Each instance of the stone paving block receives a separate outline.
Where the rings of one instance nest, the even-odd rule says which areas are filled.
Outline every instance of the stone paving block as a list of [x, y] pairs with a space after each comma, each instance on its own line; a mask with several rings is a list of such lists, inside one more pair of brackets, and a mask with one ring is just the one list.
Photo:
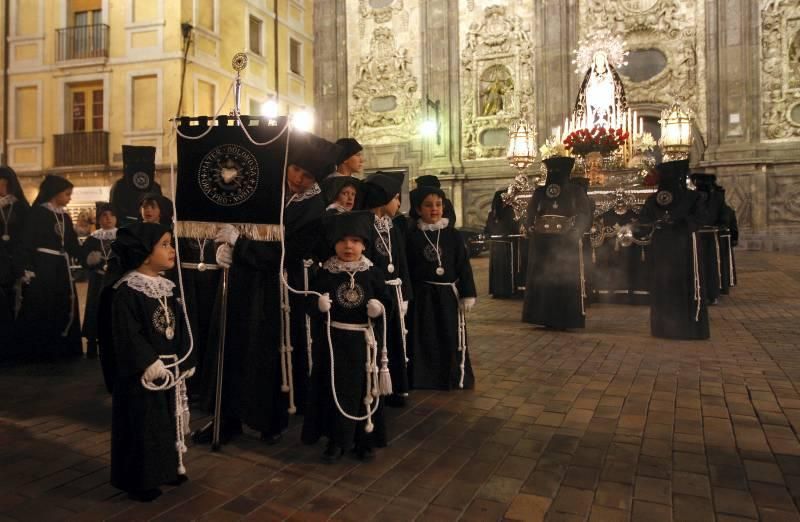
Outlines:
[[632, 522], [672, 522], [672, 511], [670, 507], [666, 505], [652, 503], [639, 500], [635, 500], [633, 503], [633, 507], [631, 519]]
[[535, 522], [544, 520], [547, 513], [552, 502], [552, 498], [533, 495], [524, 494], [520, 494], [515, 496], [504, 516], [506, 520]]
[[712, 503], [710, 499], [696, 496], [673, 494], [673, 500], [674, 518], [678, 521], [708, 521], [714, 519], [714, 512]]
[[637, 476], [634, 491], [634, 498], [651, 503], [656, 503], [668, 505], [672, 503], [672, 483], [670, 480], [641, 476]]
[[551, 509], [558, 512], [567, 513], [585, 517], [589, 514], [591, 508], [593, 497], [593, 491], [574, 488], [566, 486], [562, 486], [559, 491], [554, 501]]
[[751, 495], [745, 491], [723, 488], [713, 488], [713, 497], [714, 505], [716, 513], [722, 513], [750, 518], [757, 518], [758, 514]]

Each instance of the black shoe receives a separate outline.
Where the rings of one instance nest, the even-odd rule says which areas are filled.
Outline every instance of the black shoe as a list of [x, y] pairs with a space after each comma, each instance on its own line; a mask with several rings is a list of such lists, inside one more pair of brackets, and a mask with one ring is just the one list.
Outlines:
[[365, 447], [357, 446], [355, 449], [355, 453], [358, 460], [366, 462], [374, 459], [375, 455], [373, 449], [369, 447]]
[[334, 442], [329, 442], [325, 450], [322, 455], [322, 460], [327, 463], [334, 463], [340, 460], [344, 453], [344, 449], [339, 447]]
[[169, 482], [166, 484], [173, 486], [179, 486], [188, 481], [188, 476], [184, 474], [178, 474], [175, 480]]
[[396, 394], [392, 394], [384, 398], [384, 403], [385, 401], [386, 406], [397, 408], [402, 408], [406, 406], [406, 397]]
[[266, 432], [261, 432], [261, 440], [268, 445], [274, 445], [282, 440], [282, 433], [270, 434]]
[[142, 491], [129, 492], [128, 497], [132, 500], [140, 502], [150, 502], [159, 497], [163, 492], [158, 488], [155, 488]]

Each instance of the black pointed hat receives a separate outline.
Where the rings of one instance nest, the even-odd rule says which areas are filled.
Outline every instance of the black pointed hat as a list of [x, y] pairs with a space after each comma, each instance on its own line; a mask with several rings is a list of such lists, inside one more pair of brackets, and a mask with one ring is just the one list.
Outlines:
[[661, 163], [655, 166], [658, 177], [658, 185], [659, 189], [670, 190], [675, 189], [686, 188], [686, 179], [689, 169], [689, 159], [684, 160], [677, 160]]
[[354, 211], [331, 215], [326, 218], [324, 222], [326, 240], [332, 247], [345, 236], [359, 236], [367, 247], [372, 234], [372, 229], [374, 221], [374, 215], [368, 211]]
[[292, 130], [290, 136], [288, 163], [304, 170], [314, 177], [317, 182], [321, 181], [333, 172], [333, 166], [336, 162], [340, 154], [340, 147], [329, 141], [310, 133]]
[[386, 204], [402, 191], [402, 187], [403, 177], [402, 173], [387, 173], [377, 172], [371, 176], [363, 183], [361, 187], [364, 194], [363, 207], [369, 209], [380, 207]]
[[123, 173], [125, 181], [131, 186], [139, 191], [151, 191], [153, 187], [155, 171], [155, 162], [156, 148], [151, 146], [144, 146], [122, 145], [123, 165]]
[[555, 156], [544, 160], [543, 162], [547, 169], [546, 185], [555, 184], [563, 186], [565, 184], [569, 181], [570, 175], [575, 162], [575, 158], [560, 156]]

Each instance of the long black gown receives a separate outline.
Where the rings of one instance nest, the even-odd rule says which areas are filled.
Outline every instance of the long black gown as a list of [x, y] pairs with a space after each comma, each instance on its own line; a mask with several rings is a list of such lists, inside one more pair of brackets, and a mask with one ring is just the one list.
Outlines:
[[[118, 489], [130, 492], [145, 491], [177, 479], [178, 454], [176, 448], [175, 390], [151, 391], [144, 388], [140, 380], [145, 369], [163, 355], [184, 356], [189, 345], [183, 315], [174, 295], [167, 297], [168, 306], [174, 319], [175, 337], [171, 340], [166, 338], [165, 316], [159, 300], [131, 287], [123, 281], [114, 292], [112, 310], [113, 346], [101, 343], [101, 359], [113, 363], [111, 463], [111, 484]], [[180, 366], [183, 372], [194, 366], [194, 359], [191, 354]]]
[[[406, 252], [406, 238], [394, 221], [388, 220], [389, 225], [388, 234], [384, 227], [379, 233], [379, 218], [376, 217], [368, 250], [365, 254], [374, 264], [377, 272], [381, 273], [387, 282], [400, 278], [401, 283], [400, 287], [403, 301], [411, 301], [413, 296]], [[388, 308], [386, 340], [388, 348], [389, 364], [394, 394], [400, 395], [407, 394], [409, 390], [409, 380], [406, 356], [410, 357], [409, 346], [403, 347], [403, 326], [405, 322], [395, 288], [388, 285], [390, 294], [394, 297], [392, 306]], [[391, 247], [391, 262], [394, 271], [389, 272], [390, 257], [387, 247]]]
[[512, 297], [517, 291], [518, 283], [516, 275], [518, 254], [516, 250], [521, 245], [517, 238], [494, 238], [490, 236], [506, 236], [518, 234], [520, 226], [515, 216], [513, 208], [504, 204], [501, 197], [505, 190], [497, 190], [494, 196], [491, 209], [487, 219], [484, 231], [490, 242], [489, 287], [489, 294], [496, 298]]
[[[0, 198], [0, 206], [3, 210], [0, 214], [0, 331], [8, 333], [11, 329], [14, 321], [16, 296], [15, 284], [22, 275], [21, 250], [24, 224], [29, 208], [24, 202], [17, 199], [13, 195], [9, 195], [4, 198]], [[0, 359], [12, 354], [10, 345], [0, 352]]]
[[[735, 211], [726, 203], [724, 203], [720, 215], [720, 239], [721, 261], [721, 293], [725, 295], [729, 294], [730, 288], [736, 286], [736, 270], [734, 250], [738, 236], [738, 229], [736, 221]], [[723, 198], [724, 201], [724, 190], [722, 190]]]
[[22, 239], [23, 264], [26, 270], [33, 271], [36, 275], [23, 291], [23, 300], [16, 327], [19, 345], [23, 351], [23, 355], [37, 358], [51, 356], [80, 356], [82, 352], [77, 292], [71, 278], [67, 255], [78, 259], [82, 252], [69, 215], [65, 212], [59, 213], [52, 210], [46, 204], [33, 206], [28, 214]]
[[[646, 201], [639, 216], [642, 224], [656, 224], [648, 257], [650, 268], [650, 316], [651, 334], [656, 337], [671, 339], [706, 339], [710, 336], [706, 301], [701, 289], [696, 288], [695, 276], [702, 278], [702, 267], [699, 260], [701, 253], [696, 231], [703, 219], [698, 208], [699, 195], [695, 192], [680, 188], [670, 187], [674, 199], [667, 205], [660, 205], [657, 201], [658, 194], [651, 195]], [[693, 252], [696, 244], [698, 250], [697, 266]]]
[[591, 209], [581, 188], [569, 183], [563, 183], [558, 197], [547, 197], [545, 187], [540, 187], [535, 190], [528, 207], [528, 230], [532, 227], [537, 216], [547, 215], [574, 216], [575, 222], [571, 230], [560, 234], [533, 233], [529, 235], [529, 251], [525, 298], [522, 317], [523, 321], [556, 329], [581, 328], [585, 327], [585, 308], [581, 270], [582, 262], [580, 245], [585, 232], [591, 224]]
[[[386, 429], [383, 411], [383, 397], [371, 419], [374, 426], [372, 433], [365, 433], [366, 420], [356, 421], [345, 418], [335, 405], [331, 384], [330, 350], [327, 335], [327, 314], [318, 312], [317, 299], [314, 295], [307, 299], [314, 318], [315, 331], [313, 344], [314, 362], [310, 383], [308, 407], [302, 430], [302, 441], [307, 444], [315, 444], [323, 435], [341, 448], [348, 449], [355, 445], [362, 448], [385, 447], [387, 442]], [[354, 292], [350, 292], [350, 276], [344, 272], [332, 273], [325, 266], [318, 271], [311, 288], [320, 294], [328, 293], [331, 300], [330, 316], [332, 321], [353, 324], [367, 324], [366, 304], [371, 299], [378, 299], [390, 311], [393, 304], [393, 295], [386, 286], [380, 270], [373, 268], [354, 273]], [[367, 381], [365, 373], [366, 355], [365, 334], [360, 331], [350, 331], [332, 327], [330, 331], [333, 350], [336, 395], [343, 410], [352, 416], [363, 417], [366, 413], [364, 402]], [[379, 342], [378, 351], [378, 362], [380, 366], [381, 346]], [[383, 321], [380, 317], [373, 320], [376, 325]]]
[[721, 257], [718, 226], [723, 203], [719, 193], [715, 192], [707, 185], [701, 185], [696, 192], [698, 196], [698, 215], [702, 214], [703, 220], [697, 223], [702, 226], [698, 231], [698, 237], [702, 254], [701, 258], [703, 290], [707, 305], [711, 305], [716, 303], [720, 297], [722, 285], [721, 278]]
[[[412, 388], [449, 390], [460, 388], [462, 356], [463, 360], [463, 388], [474, 388], [475, 381], [470, 360], [465, 326], [463, 332], [463, 339], [467, 349], [460, 352], [459, 299], [477, 297], [475, 285], [467, 251], [458, 232], [449, 226], [437, 231], [423, 231], [417, 226], [409, 232], [407, 250], [409, 269], [414, 290], [414, 298], [409, 307], [409, 327], [410, 371]], [[437, 272], [439, 258], [444, 272], [441, 276]], [[437, 260], [435, 247], [438, 243], [439, 256]]]
[[218, 330], [215, 324], [219, 322], [219, 317], [214, 315], [217, 299], [220, 289], [221, 271], [215, 260], [215, 243], [212, 239], [198, 240], [184, 237], [178, 239], [181, 265], [181, 276], [183, 284], [183, 293], [192, 334], [193, 350], [198, 364], [194, 378], [189, 381], [190, 391], [194, 392], [208, 385], [206, 379], [210, 378], [206, 370], [206, 353], [211, 345], [217, 342], [218, 337], [212, 337], [211, 332]]
[[637, 213], [629, 209], [621, 215], [612, 208], [600, 216], [595, 225], [603, 228], [608, 237], [604, 237], [602, 244], [592, 249], [591, 262], [591, 290], [596, 301], [620, 304], [647, 304], [649, 297], [647, 270], [648, 246], [634, 244], [628, 247], [620, 246], [615, 238], [620, 227], [638, 222], [639, 218]]
[[[111, 276], [107, 276], [108, 261], [112, 254], [110, 245], [115, 238], [117, 228], [106, 230], [97, 230], [86, 239], [83, 245], [83, 253], [81, 257], [81, 263], [88, 271], [88, 284], [82, 331], [83, 337], [87, 338], [88, 345], [87, 352], [91, 354], [96, 348], [96, 343], [98, 336], [98, 309], [102, 292]], [[102, 256], [96, 263], [90, 265], [87, 258], [93, 252], [99, 252]]]

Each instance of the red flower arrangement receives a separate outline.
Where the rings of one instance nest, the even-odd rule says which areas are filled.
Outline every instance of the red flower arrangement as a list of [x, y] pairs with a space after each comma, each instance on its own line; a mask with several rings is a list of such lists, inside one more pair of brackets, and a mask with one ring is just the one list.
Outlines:
[[592, 152], [599, 152], [605, 156], [615, 151], [623, 145], [629, 137], [629, 133], [621, 128], [613, 129], [614, 128], [607, 129], [598, 125], [591, 129], [579, 129], [572, 132], [565, 138], [563, 142], [566, 148], [576, 155], [581, 156], [585, 156]]

